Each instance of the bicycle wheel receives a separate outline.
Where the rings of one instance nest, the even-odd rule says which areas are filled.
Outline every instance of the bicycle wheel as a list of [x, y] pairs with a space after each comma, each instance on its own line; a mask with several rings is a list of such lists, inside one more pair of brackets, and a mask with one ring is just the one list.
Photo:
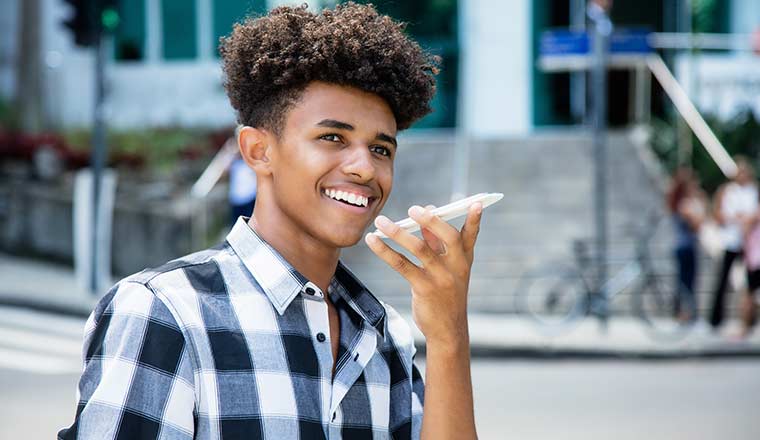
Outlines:
[[535, 321], [541, 331], [553, 333], [567, 330], [585, 314], [587, 301], [587, 290], [580, 273], [574, 268], [559, 267], [555, 265], [528, 272], [522, 276], [515, 294], [516, 310]]
[[647, 325], [648, 332], [652, 338], [661, 340], [670, 341], [678, 340], [688, 335], [696, 321], [696, 317], [691, 317], [681, 312], [688, 310], [690, 298], [686, 287], [674, 275], [652, 274], [645, 279], [642, 287], [639, 292], [633, 295], [634, 309], [639, 316]]

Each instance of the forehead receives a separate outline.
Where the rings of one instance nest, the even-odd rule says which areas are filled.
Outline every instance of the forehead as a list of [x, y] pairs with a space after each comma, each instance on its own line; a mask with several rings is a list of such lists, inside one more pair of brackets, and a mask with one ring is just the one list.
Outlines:
[[344, 122], [353, 126], [357, 132], [385, 133], [394, 137], [396, 133], [396, 122], [393, 113], [385, 100], [379, 96], [356, 88], [321, 82], [312, 82], [306, 87], [299, 100], [288, 112], [285, 123], [285, 131], [295, 130], [300, 131], [314, 128], [318, 122], [328, 119]]

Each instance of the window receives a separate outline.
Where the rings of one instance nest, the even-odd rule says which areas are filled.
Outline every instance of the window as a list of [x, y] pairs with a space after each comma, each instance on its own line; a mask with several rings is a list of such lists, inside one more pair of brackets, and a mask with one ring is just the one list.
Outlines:
[[197, 26], [196, 19], [196, 4], [195, 0], [161, 0], [161, 8], [163, 36], [163, 58], [169, 60], [188, 59], [192, 59], [196, 57], [198, 51], [196, 39]]
[[132, 61], [137, 60], [143, 60], [145, 57], [146, 33], [145, 12], [145, 0], [120, 0], [118, 3], [120, 20], [119, 25], [116, 30], [114, 36], [114, 56], [116, 60]]
[[212, 44], [217, 57], [219, 56], [218, 47], [220, 38], [228, 35], [231, 33], [233, 25], [249, 15], [263, 15], [267, 10], [267, 4], [266, 0], [215, 0], [213, 6], [213, 36], [214, 40]]

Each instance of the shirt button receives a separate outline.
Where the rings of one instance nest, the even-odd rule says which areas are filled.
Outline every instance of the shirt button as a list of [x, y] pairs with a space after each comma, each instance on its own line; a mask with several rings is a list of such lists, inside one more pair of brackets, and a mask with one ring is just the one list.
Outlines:
[[306, 287], [305, 292], [307, 294], [312, 296], [315, 295], [316, 292], [315, 291], [312, 287]]
[[326, 339], [326, 337], [324, 333], [320, 332], [317, 335], [317, 340], [320, 342], [324, 342]]

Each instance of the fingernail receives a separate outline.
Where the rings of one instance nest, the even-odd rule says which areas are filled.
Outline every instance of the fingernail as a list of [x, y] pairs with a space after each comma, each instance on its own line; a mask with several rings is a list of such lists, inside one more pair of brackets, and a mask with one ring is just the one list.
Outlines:
[[383, 216], [379, 216], [375, 219], [375, 223], [376, 227], [381, 229], [390, 227], [393, 223], [387, 217]]
[[482, 203], [478, 202], [477, 202], [472, 206], [474, 206], [474, 210], [476, 214], [480, 214], [482, 212], [483, 206], [482, 208]]
[[365, 235], [365, 241], [368, 245], [371, 244], [375, 243], [379, 238], [378, 237], [375, 233], [369, 233]]
[[422, 207], [415, 205], [411, 207], [410, 207], [407, 213], [411, 216], [421, 216], [424, 212], [425, 211]]

